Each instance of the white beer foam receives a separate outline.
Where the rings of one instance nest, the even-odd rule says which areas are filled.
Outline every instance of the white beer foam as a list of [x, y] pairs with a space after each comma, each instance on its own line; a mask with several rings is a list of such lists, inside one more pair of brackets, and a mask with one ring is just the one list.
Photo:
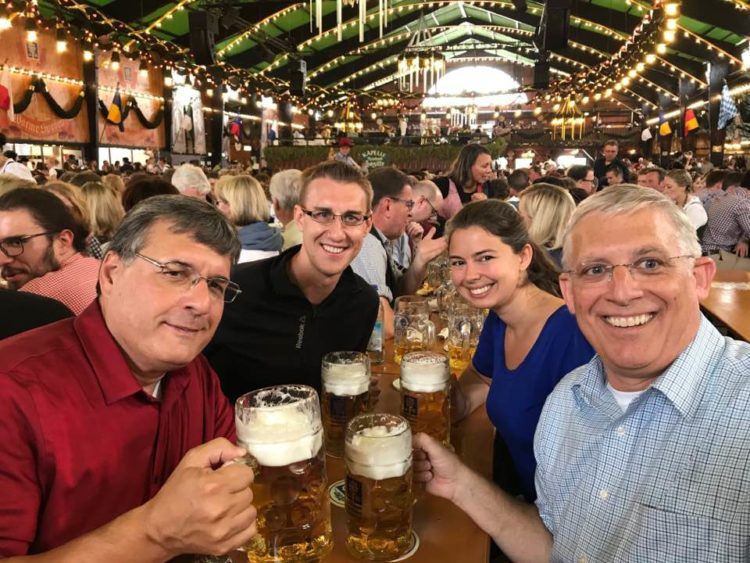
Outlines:
[[235, 417], [238, 441], [261, 465], [269, 467], [278, 467], [310, 459], [317, 455], [323, 443], [323, 433], [319, 423], [311, 418], [311, 414], [300, 411], [297, 405], [283, 405], [256, 411], [253, 419], [246, 423]]
[[402, 476], [410, 469], [412, 461], [412, 438], [410, 429], [404, 430], [403, 426], [392, 428], [383, 425], [363, 429], [356, 433], [346, 444], [346, 461], [349, 471], [353, 474], [376, 480], [382, 480]]
[[363, 394], [368, 390], [370, 382], [369, 374], [365, 363], [348, 363], [344, 364], [328, 364], [323, 369], [322, 378], [324, 390], [338, 396], [357, 396]]
[[450, 377], [449, 367], [447, 358], [442, 354], [426, 351], [408, 353], [402, 358], [400, 379], [402, 388], [416, 392], [431, 393], [443, 390]]

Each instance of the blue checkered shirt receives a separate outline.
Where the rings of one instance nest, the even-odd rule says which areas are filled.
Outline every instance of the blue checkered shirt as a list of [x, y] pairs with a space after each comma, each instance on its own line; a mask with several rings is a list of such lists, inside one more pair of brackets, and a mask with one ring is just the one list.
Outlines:
[[552, 561], [625, 562], [712, 562], [747, 561], [750, 549], [750, 345], [722, 337], [704, 317], [694, 340], [652, 386], [622, 411], [606, 386], [603, 366], [598, 356], [567, 375], [557, 386], [546, 402], [535, 437], [537, 505], [543, 521], [554, 537]]

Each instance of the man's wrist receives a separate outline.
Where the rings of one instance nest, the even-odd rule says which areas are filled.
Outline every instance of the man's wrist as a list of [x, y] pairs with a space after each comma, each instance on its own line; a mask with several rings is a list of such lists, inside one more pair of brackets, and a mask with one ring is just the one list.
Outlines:
[[134, 525], [139, 527], [133, 532], [143, 539], [144, 548], [151, 554], [153, 554], [155, 560], [166, 561], [181, 554], [180, 552], [169, 546], [168, 538], [166, 538], [161, 527], [153, 516], [153, 498], [152, 500], [128, 513]]

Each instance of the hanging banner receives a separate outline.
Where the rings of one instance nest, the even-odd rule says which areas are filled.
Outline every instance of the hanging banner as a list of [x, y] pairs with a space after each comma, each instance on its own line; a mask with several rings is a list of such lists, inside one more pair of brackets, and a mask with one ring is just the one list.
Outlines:
[[[80, 111], [80, 95], [83, 85], [83, 53], [79, 43], [70, 38], [63, 53], [57, 53], [55, 31], [39, 30], [36, 41], [28, 42], [23, 28], [17, 25], [0, 33], [4, 47], [0, 73], [0, 131], [11, 141], [38, 141], [70, 143], [85, 143], [89, 141], [87, 111]], [[46, 95], [34, 86], [35, 77], [43, 80]], [[14, 111], [13, 106], [21, 104], [20, 111]], [[30, 88], [37, 90], [31, 96]]]
[[[166, 140], [163, 119], [164, 106], [163, 93], [163, 73], [161, 69], [149, 68], [146, 73], [139, 72], [139, 59], [132, 60], [122, 55], [116, 69], [111, 62], [111, 52], [96, 50], [96, 57], [99, 107], [105, 106], [106, 112], [99, 111], [97, 115], [97, 128], [100, 145], [135, 147], [156, 151], [166, 148]], [[121, 121], [111, 119], [113, 104], [120, 112]], [[116, 102], [116, 94], [119, 94], [119, 106]]]
[[185, 77], [173, 71], [174, 85], [172, 95], [172, 135], [171, 144], [173, 153], [181, 154], [206, 155], [206, 134], [201, 93], [190, 84], [185, 81]]

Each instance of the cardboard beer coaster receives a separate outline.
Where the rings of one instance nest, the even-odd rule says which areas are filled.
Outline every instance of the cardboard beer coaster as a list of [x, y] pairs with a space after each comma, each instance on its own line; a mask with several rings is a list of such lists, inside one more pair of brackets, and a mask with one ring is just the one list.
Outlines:
[[398, 391], [400, 391], [401, 387], [401, 385], [400, 378], [395, 378], [392, 383], [392, 386]]
[[335, 482], [330, 485], [329, 490], [330, 503], [338, 507], [343, 508], [345, 507], [346, 492], [345, 491], [345, 480], [341, 480]]
[[417, 534], [414, 530], [412, 530], [411, 545], [409, 549], [405, 554], [400, 557], [396, 559], [390, 560], [390, 563], [393, 563], [405, 560], [409, 558], [415, 554], [419, 548], [420, 544], [419, 536]]

